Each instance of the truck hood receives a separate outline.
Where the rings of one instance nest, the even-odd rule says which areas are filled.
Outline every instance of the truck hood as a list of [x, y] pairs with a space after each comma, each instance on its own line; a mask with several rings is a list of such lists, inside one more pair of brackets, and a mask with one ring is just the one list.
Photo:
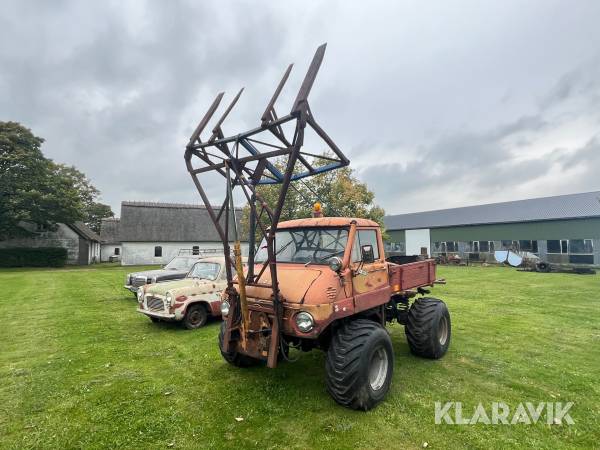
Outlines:
[[149, 293], [161, 295], [166, 295], [166, 291], [172, 291], [183, 288], [188, 288], [196, 286], [210, 285], [212, 287], [215, 283], [215, 281], [198, 279], [189, 278], [185, 278], [180, 280], [170, 281], [149, 285], [146, 289], [146, 293]]
[[176, 270], [158, 269], [155, 270], [151, 270], [147, 271], [137, 272], [129, 274], [132, 277], [140, 276], [144, 276], [148, 278], [157, 278], [157, 280], [164, 278], [168, 279], [171, 278], [179, 278], [188, 274], [188, 270], [182, 271]]
[[[303, 264], [299, 265], [290, 265], [278, 264], [277, 269], [277, 275], [281, 294], [284, 301], [292, 303], [302, 303], [309, 289], [321, 275], [324, 269], [316, 267], [305, 267]], [[269, 286], [271, 278], [268, 268], [259, 281], [260, 284], [266, 284], [266, 287], [246, 286], [247, 297], [270, 300], [272, 292]], [[261, 266], [257, 265], [255, 273], [260, 271]]]

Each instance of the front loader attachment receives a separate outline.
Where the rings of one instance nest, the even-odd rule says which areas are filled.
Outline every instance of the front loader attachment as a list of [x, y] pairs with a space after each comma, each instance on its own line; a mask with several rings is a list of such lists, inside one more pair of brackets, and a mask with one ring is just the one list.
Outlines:
[[[230, 305], [223, 347], [226, 352], [232, 350], [257, 358], [266, 359], [268, 367], [275, 367], [281, 344], [282, 314], [282, 300], [278, 285], [275, 246], [275, 235], [288, 189], [292, 182], [349, 165], [349, 161], [316, 121], [310, 110], [308, 97], [323, 59], [326, 43], [317, 49], [289, 114], [279, 117], [275, 109], [275, 104], [289, 77], [293, 65], [289, 65], [262, 115], [259, 126], [247, 131], [226, 136], [222, 128], [224, 122], [240, 98], [243, 88], [239, 91], [215, 123], [207, 139], [201, 137], [222, 101], [224, 93], [219, 93], [191, 136], [185, 152], [186, 166], [222, 241], [227, 261], [227, 299]], [[242, 193], [250, 208], [250, 219], [248, 268], [245, 275], [242, 270], [240, 243], [234, 200], [236, 189]], [[272, 306], [257, 313], [250, 311], [245, 292], [245, 285], [267, 287], [271, 290]], [[214, 186], [214, 179], [208, 175], [217, 173], [226, 179], [222, 204], [213, 205], [204, 186]], [[307, 125], [328, 147], [327, 155], [303, 150], [305, 132]], [[255, 189], [262, 184], [279, 185], [276, 203], [269, 205]], [[259, 234], [266, 244], [267, 259], [255, 266], [255, 234]], [[233, 257], [229, 242], [234, 242]], [[262, 277], [267, 269], [270, 276]]]

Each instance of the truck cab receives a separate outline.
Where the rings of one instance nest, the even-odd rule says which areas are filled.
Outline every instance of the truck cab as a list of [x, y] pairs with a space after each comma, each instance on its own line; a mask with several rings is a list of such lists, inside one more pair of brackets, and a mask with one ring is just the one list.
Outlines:
[[[308, 350], [315, 347], [327, 349], [336, 327], [349, 318], [364, 317], [382, 324], [395, 319], [401, 322], [405, 321], [408, 304], [408, 300], [435, 283], [435, 264], [432, 259], [400, 265], [386, 261], [381, 231], [377, 223], [369, 219], [328, 217], [291, 220], [280, 223], [276, 235], [276, 257], [278, 285], [283, 309], [281, 331], [286, 343]], [[250, 329], [265, 339], [248, 339], [246, 352], [255, 358], [264, 359], [268, 352], [269, 340], [267, 335], [273, 326], [272, 319], [273, 313], [270, 271], [264, 270], [256, 285], [246, 287]], [[266, 260], [266, 248], [261, 245], [255, 258], [255, 273], [261, 273], [261, 261]], [[223, 308], [225, 320], [229, 312], [229, 304], [225, 298]]]

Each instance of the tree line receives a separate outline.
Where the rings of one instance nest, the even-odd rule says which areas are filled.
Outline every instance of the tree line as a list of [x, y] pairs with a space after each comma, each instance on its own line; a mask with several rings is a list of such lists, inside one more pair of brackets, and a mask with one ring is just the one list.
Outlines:
[[74, 167], [52, 161], [44, 156], [41, 149], [44, 139], [36, 136], [27, 128], [16, 122], [0, 122], [0, 240], [25, 236], [29, 233], [18, 224], [22, 222], [29, 222], [48, 229], [53, 229], [57, 223], [70, 223], [82, 221], [96, 232], [100, 231], [101, 219], [115, 216], [110, 207], [97, 201], [100, 193], [83, 173]]

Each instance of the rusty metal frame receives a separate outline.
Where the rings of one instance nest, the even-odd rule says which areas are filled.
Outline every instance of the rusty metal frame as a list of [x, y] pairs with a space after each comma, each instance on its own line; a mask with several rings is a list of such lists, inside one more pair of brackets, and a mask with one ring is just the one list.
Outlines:
[[[263, 113], [260, 126], [238, 134], [227, 136], [223, 133], [222, 125], [242, 94], [243, 88], [236, 95], [214, 126], [208, 139], [202, 140], [201, 135], [215, 113], [224, 95], [219, 93], [191, 136], [185, 151], [186, 166], [222, 241], [225, 255], [227, 259], [227, 293], [233, 313], [229, 314], [224, 345], [226, 351], [229, 347], [229, 341], [239, 339], [243, 346], [245, 335], [253, 330], [244, 330], [241, 324], [239, 297], [235, 287], [231, 249], [229, 243], [232, 239], [230, 217], [235, 215], [231, 196], [233, 189], [240, 188], [250, 207], [250, 224], [248, 268], [246, 286], [258, 285], [267, 268], [270, 272], [270, 287], [272, 291], [273, 324], [267, 361], [269, 367], [275, 367], [279, 350], [282, 315], [282, 301], [278, 287], [275, 248], [275, 235], [289, 187], [295, 181], [346, 166], [349, 161], [325, 131], [319, 126], [311, 112], [308, 101], [308, 97], [323, 59], [326, 43], [317, 49], [289, 114], [279, 118], [275, 110], [275, 104], [291, 72], [293, 65], [289, 65]], [[225, 194], [225, 199], [220, 208], [212, 205], [200, 177], [208, 173], [217, 173], [226, 178], [228, 187]], [[331, 153], [328, 157], [302, 151], [306, 126], [311, 128], [327, 145]], [[256, 186], [263, 184], [281, 185], [275, 206], [268, 205], [256, 190]], [[255, 229], [265, 241], [267, 249], [267, 259], [255, 274]], [[285, 124], [293, 125], [294, 132], [291, 138], [286, 135], [283, 128]], [[327, 162], [315, 168], [308, 159], [321, 158]], [[276, 167], [275, 161], [288, 158], [283, 172]], [[274, 137], [277, 143], [266, 142]], [[237, 330], [235, 338], [231, 330]], [[264, 281], [259, 286], [266, 286]]]

